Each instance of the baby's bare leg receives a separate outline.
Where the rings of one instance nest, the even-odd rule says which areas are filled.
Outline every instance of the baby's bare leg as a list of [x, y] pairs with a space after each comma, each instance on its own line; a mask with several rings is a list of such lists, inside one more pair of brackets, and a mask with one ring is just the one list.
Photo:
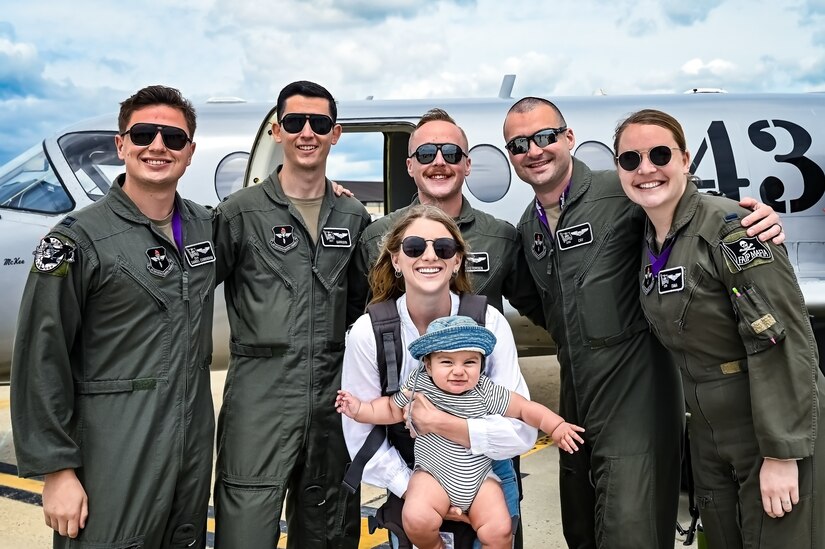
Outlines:
[[495, 548], [508, 549], [512, 547], [512, 522], [505, 501], [503, 492], [498, 482], [491, 478], [485, 479], [468, 512], [469, 519], [483, 548]]
[[439, 532], [443, 517], [448, 511], [450, 504], [449, 498], [446, 492], [435, 478], [425, 471], [418, 470], [413, 473], [409, 483], [402, 512], [402, 520], [404, 531], [413, 543], [421, 549], [440, 549], [442, 544]]

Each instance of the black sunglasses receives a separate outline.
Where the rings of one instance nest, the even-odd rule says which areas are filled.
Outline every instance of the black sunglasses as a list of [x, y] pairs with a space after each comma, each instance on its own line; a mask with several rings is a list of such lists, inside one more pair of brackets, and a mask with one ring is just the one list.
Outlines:
[[296, 113], [291, 113], [286, 115], [280, 120], [280, 124], [283, 130], [291, 134], [301, 133], [308, 119], [312, 131], [318, 135], [326, 135], [331, 131], [334, 125], [333, 121], [329, 116], [320, 114]]
[[404, 254], [411, 258], [418, 258], [425, 252], [428, 242], [432, 243], [435, 255], [441, 259], [449, 259], [455, 256], [457, 252], [457, 246], [456, 241], [452, 238], [445, 237], [433, 239], [427, 239], [417, 236], [408, 236], [402, 240], [402, 250]]
[[616, 157], [618, 165], [625, 171], [635, 171], [640, 165], [643, 158], [643, 154], [647, 154], [651, 163], [659, 167], [665, 166], [672, 160], [672, 150], [683, 151], [679, 148], [662, 145], [651, 148], [647, 151], [637, 151], [633, 150], [624, 152]]
[[520, 136], [512, 139], [504, 146], [511, 154], [516, 155], [528, 153], [531, 139], [540, 149], [549, 146], [557, 141], [557, 136], [567, 130], [566, 125], [558, 128], [549, 128], [543, 129], [530, 136]]
[[160, 132], [165, 147], [171, 150], [179, 151], [192, 141], [184, 130], [180, 128], [172, 126], [165, 126], [148, 123], [136, 123], [128, 130], [120, 134], [122, 137], [128, 134], [134, 145], [143, 147], [148, 146], [153, 142], [158, 132]]
[[441, 151], [444, 161], [450, 164], [458, 164], [466, 154], [458, 145], [451, 143], [427, 143], [419, 146], [408, 158], [416, 158], [418, 162], [425, 165], [432, 163], [435, 159], [438, 151]]

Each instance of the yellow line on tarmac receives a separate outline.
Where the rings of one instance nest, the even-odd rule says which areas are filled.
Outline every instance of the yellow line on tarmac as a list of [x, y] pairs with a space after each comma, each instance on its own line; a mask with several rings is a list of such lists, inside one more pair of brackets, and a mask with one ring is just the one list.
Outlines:
[[543, 449], [553, 444], [552, 438], [548, 434], [539, 438], [536, 442], [533, 448], [527, 452], [521, 455], [522, 458], [526, 457]]
[[43, 482], [35, 480], [19, 478], [13, 475], [2, 473], [0, 473], [0, 485], [39, 494], [42, 494]]

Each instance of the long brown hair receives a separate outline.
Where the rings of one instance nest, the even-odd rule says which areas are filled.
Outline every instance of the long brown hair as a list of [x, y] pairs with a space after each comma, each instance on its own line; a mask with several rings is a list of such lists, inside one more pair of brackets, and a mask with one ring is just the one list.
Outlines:
[[473, 291], [464, 266], [464, 260], [468, 251], [468, 247], [455, 221], [439, 208], [431, 205], [416, 205], [409, 208], [384, 237], [378, 259], [369, 274], [369, 283], [372, 297], [370, 304], [398, 298], [405, 292], [405, 282], [403, 277], [396, 277], [392, 261], [392, 254], [400, 252], [403, 236], [408, 227], [417, 219], [423, 218], [441, 223], [448, 231], [456, 242], [458, 253], [462, 256], [457, 275], [450, 280], [450, 290], [459, 294]]

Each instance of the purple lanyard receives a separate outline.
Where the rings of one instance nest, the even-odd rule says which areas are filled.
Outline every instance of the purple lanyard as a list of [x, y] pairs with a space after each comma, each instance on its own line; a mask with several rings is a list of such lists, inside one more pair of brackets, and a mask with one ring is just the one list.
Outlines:
[[[539, 218], [542, 224], [549, 230], [549, 225], [545, 209], [536, 196], [535, 201], [535, 205], [537, 212]], [[565, 205], [572, 181], [571, 179], [568, 183], [563, 192], [559, 198], [559, 205], [561, 210], [563, 210]]]
[[182, 226], [181, 217], [176, 207], [173, 214], [172, 223], [172, 229], [175, 242], [178, 250], [183, 250], [182, 237]]
[[670, 240], [666, 245], [658, 256], [652, 252], [648, 245], [648, 257], [651, 265], [651, 269], [653, 276], [657, 276], [667, 262], [673, 246], [674, 240]]

